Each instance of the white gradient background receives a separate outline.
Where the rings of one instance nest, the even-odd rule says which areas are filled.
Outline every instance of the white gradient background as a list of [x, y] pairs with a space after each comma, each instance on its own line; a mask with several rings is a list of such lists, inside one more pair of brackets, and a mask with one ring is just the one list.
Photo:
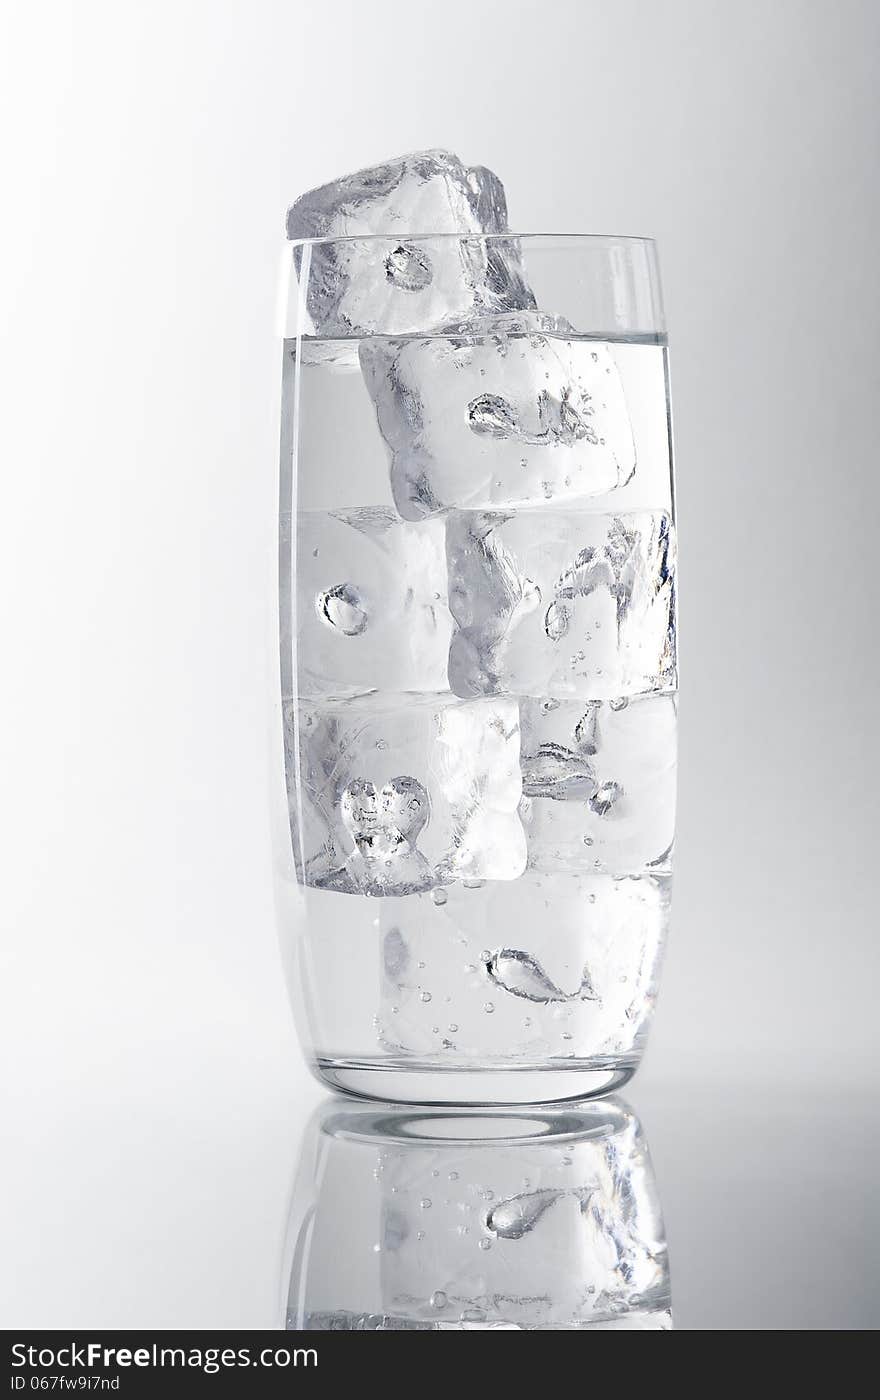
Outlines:
[[[644, 1114], [667, 1214], [679, 1324], [686, 1327], [875, 1326], [879, 1225], [870, 1172], [878, 1128], [877, 897], [878, 181], [880, 9], [872, 0], [460, 0], [404, 5], [397, 0], [35, 3], [7, 14], [2, 50], [3, 241], [0, 775], [3, 956], [2, 1326], [273, 1326], [281, 1229], [304, 1111], [322, 1097], [299, 1060], [281, 979], [270, 880], [267, 621], [273, 578], [278, 344], [273, 340], [279, 245], [289, 199], [329, 177], [410, 149], [442, 144], [502, 174], [515, 228], [649, 234], [658, 238], [672, 348], [681, 562], [682, 665], [680, 818], [673, 934], [649, 1057], [629, 1096]], [[823, 1283], [806, 1284], [818, 1250]]]

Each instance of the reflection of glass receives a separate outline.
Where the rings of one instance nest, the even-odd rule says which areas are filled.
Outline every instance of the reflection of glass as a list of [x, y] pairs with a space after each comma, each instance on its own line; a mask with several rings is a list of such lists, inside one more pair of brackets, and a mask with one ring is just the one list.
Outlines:
[[566, 1107], [459, 1112], [328, 1103], [318, 1110], [306, 1134], [293, 1206], [287, 1324], [290, 1330], [468, 1330], [667, 1329], [671, 1327], [669, 1276], [662, 1221], [647, 1147], [637, 1119], [622, 1103], [611, 1101]]

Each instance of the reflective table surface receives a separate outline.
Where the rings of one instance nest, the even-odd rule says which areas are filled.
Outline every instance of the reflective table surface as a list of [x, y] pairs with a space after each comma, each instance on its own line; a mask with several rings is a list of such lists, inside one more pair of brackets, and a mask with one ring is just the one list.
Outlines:
[[[328, 1099], [299, 1067], [284, 1069], [276, 1055], [248, 1063], [232, 1054], [221, 1064], [215, 1045], [209, 1058], [105, 1062], [91, 1089], [66, 1093], [63, 1064], [43, 1101], [22, 1097], [4, 1132], [15, 1138], [6, 1148], [4, 1326], [235, 1329], [284, 1328], [296, 1287], [290, 1292], [304, 1177], [314, 1180], [315, 1131], [356, 1107], [353, 1100]], [[798, 1083], [755, 1085], [725, 1079], [663, 1082], [662, 1063], [652, 1064], [629, 1087], [613, 1112], [637, 1118], [651, 1157], [653, 1183], [667, 1238], [674, 1329], [874, 1329], [880, 1321], [880, 1210], [877, 1197], [880, 1103], [869, 1082], [849, 1089], [809, 1090]], [[573, 1167], [554, 1178], [542, 1166], [551, 1148], [520, 1144], [526, 1165], [490, 1138], [471, 1157], [473, 1179], [449, 1183], [449, 1146], [416, 1157], [414, 1174], [400, 1169], [394, 1148], [369, 1159], [403, 1190], [401, 1209], [389, 1215], [390, 1188], [341, 1190], [324, 1177], [337, 1224], [311, 1241], [309, 1288], [317, 1280], [313, 1311], [382, 1312], [382, 1297], [415, 1299], [413, 1315], [424, 1322], [436, 1317], [427, 1303], [436, 1291], [452, 1299], [440, 1311], [454, 1324], [465, 1311], [475, 1325], [493, 1325], [502, 1314], [473, 1312], [474, 1294], [492, 1292], [493, 1271], [506, 1252], [518, 1269], [513, 1292], [527, 1296], [529, 1279], [540, 1278], [533, 1295], [551, 1296], [553, 1306], [519, 1310], [506, 1325], [565, 1326], [575, 1314], [596, 1321], [603, 1309], [582, 1307], [589, 1290], [609, 1296], [608, 1197], [591, 1195], [597, 1185], [591, 1145], [576, 1148]], [[665, 1257], [656, 1265], [651, 1206], [635, 1222], [636, 1237], [613, 1247], [630, 1261], [629, 1298], [665, 1287]], [[419, 1222], [414, 1219], [425, 1193], [419, 1174], [445, 1169], [443, 1198], [434, 1214], [435, 1241], [425, 1271], [399, 1248]], [[396, 1256], [385, 1261], [361, 1295], [339, 1296], [329, 1251], [342, 1244], [368, 1268], [373, 1247]], [[530, 1241], [510, 1206], [494, 1215], [480, 1192], [545, 1192]], [[471, 1220], [475, 1234], [451, 1247], [436, 1217]], [[559, 1246], [579, 1219], [578, 1247]], [[443, 1132], [455, 1139], [462, 1134], [449, 1114]], [[612, 1296], [611, 1317], [628, 1309]], [[584, 1111], [608, 1116], [601, 1102]]]

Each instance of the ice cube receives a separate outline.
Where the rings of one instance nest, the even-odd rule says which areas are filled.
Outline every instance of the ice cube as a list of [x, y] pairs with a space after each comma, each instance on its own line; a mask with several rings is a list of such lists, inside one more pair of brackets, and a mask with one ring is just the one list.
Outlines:
[[663, 1226], [650, 1161], [637, 1119], [609, 1106], [606, 1121], [590, 1131], [515, 1143], [484, 1142], [390, 1145], [383, 1150], [378, 1170], [382, 1199], [379, 1250], [382, 1305], [385, 1314], [446, 1330], [542, 1329], [588, 1327], [635, 1312], [668, 1308], [669, 1282]]
[[297, 690], [302, 697], [343, 696], [374, 690], [440, 692], [447, 690], [447, 664], [452, 625], [446, 595], [446, 567], [443, 525], [438, 520], [404, 525], [392, 510], [361, 508], [347, 511], [300, 513], [298, 521], [297, 578]]
[[529, 1064], [552, 1057], [564, 1060], [634, 1053], [644, 1036], [654, 1003], [657, 973], [668, 921], [670, 879], [651, 876], [615, 879], [603, 875], [547, 873], [531, 869], [517, 881], [453, 886], [439, 905], [429, 893], [382, 904], [379, 914], [382, 960], [378, 1036], [384, 1051], [429, 1057], [449, 1066], [520, 1060]]
[[[507, 233], [506, 199], [500, 180], [484, 167], [466, 167], [453, 153], [433, 150], [411, 154], [332, 182], [301, 196], [287, 212], [288, 239], [328, 239], [310, 246], [308, 272], [303, 273], [301, 252], [297, 250], [300, 274], [308, 277], [307, 308], [315, 335], [326, 338], [421, 331], [477, 310], [532, 307], [535, 300], [524, 281], [515, 239], [479, 236]], [[370, 235], [388, 235], [380, 242], [370, 241]], [[457, 234], [474, 237], [442, 238]]]
[[287, 702], [284, 709], [287, 779], [294, 853], [299, 882], [344, 892], [371, 895], [405, 895], [462, 878], [513, 880], [525, 869], [525, 837], [517, 810], [521, 794], [518, 711], [514, 700], [465, 702], [441, 697], [379, 697], [343, 701]]
[[398, 509], [406, 519], [418, 519], [449, 508], [483, 508], [581, 500], [607, 493], [624, 484], [635, 471], [635, 449], [627, 406], [612, 347], [597, 341], [566, 339], [559, 321], [536, 313], [518, 313], [483, 320], [449, 334], [402, 339], [377, 336], [361, 342], [360, 359], [367, 386], [375, 403], [379, 427], [389, 450], [392, 492]]
[[588, 704], [530, 699], [521, 701], [523, 796], [520, 811], [528, 835], [529, 867], [543, 871], [591, 870], [630, 875], [646, 868], [668, 870], [674, 834], [676, 787], [676, 698], [671, 694]]
[[452, 691], [461, 696], [503, 693], [531, 696], [613, 698], [675, 686], [675, 530], [666, 512], [640, 512], [617, 516], [578, 511], [563, 514], [555, 511], [453, 512], [446, 521], [450, 608], [458, 626], [450, 648], [449, 680]]

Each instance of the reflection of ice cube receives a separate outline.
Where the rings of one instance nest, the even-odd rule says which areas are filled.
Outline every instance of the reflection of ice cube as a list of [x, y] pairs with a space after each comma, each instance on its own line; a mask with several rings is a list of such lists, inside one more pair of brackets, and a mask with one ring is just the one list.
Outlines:
[[501, 1325], [524, 1329], [592, 1327], [621, 1319], [634, 1311], [668, 1314], [668, 1278], [663, 1230], [648, 1154], [636, 1121], [629, 1115], [618, 1114], [594, 1137], [562, 1137], [557, 1143], [521, 1142], [514, 1146], [486, 1143], [388, 1147], [382, 1153], [379, 1179], [383, 1202], [379, 1252], [383, 1313], [445, 1330], [494, 1329]]
[[532, 700], [521, 700], [523, 795], [521, 813], [528, 837], [530, 867], [540, 870], [592, 870], [624, 874], [651, 867], [667, 869], [674, 833], [676, 786], [676, 698], [670, 694], [591, 704]]
[[446, 569], [442, 523], [405, 524], [391, 511], [364, 508], [330, 513], [301, 513], [298, 520], [297, 581], [297, 685], [300, 696], [343, 695], [373, 690], [441, 692], [447, 689], [447, 663], [451, 624], [446, 597]]
[[[411, 154], [340, 179], [302, 195], [290, 208], [287, 219], [287, 237], [341, 240], [314, 244], [310, 251], [307, 306], [315, 335], [331, 338], [373, 333], [398, 334], [427, 328], [478, 309], [504, 309], [535, 305], [524, 283], [514, 242], [502, 239], [436, 239], [432, 242], [411, 241], [422, 235], [504, 234], [508, 229], [504, 189], [494, 173], [482, 167], [468, 168], [452, 153], [436, 150]], [[368, 235], [389, 235], [387, 246], [365, 241]]]
[[361, 343], [360, 356], [365, 379], [376, 406], [379, 426], [391, 454], [391, 481], [396, 507], [406, 519], [417, 519], [447, 508], [480, 508], [577, 500], [603, 494], [626, 482], [635, 470], [635, 448], [623, 388], [611, 347], [600, 342], [570, 340], [549, 332], [547, 318], [535, 313], [488, 319], [454, 334], [406, 339], [372, 338]]
[[285, 705], [286, 764], [295, 860], [300, 882], [346, 892], [374, 895], [402, 895], [460, 878], [515, 879], [525, 867], [525, 839], [517, 811], [520, 793], [518, 706], [511, 700], [463, 702], [431, 698], [392, 701], [371, 696], [361, 700]]
[[456, 695], [501, 693], [609, 698], [668, 688], [675, 685], [675, 557], [673, 524], [664, 512], [644, 512], [615, 516], [585, 512], [523, 511], [511, 515], [457, 511], [446, 520], [450, 608], [458, 625], [450, 651], [449, 682]]
[[594, 875], [547, 874], [531, 870], [516, 882], [488, 882], [477, 888], [454, 885], [439, 906], [428, 893], [382, 905], [378, 919], [382, 943], [382, 985], [378, 1024], [379, 1038], [386, 1051], [438, 1058], [442, 1064], [531, 1063], [551, 1057], [580, 1059], [633, 1052], [644, 1033], [652, 1009], [669, 908], [669, 879], [650, 876], [618, 879]]

